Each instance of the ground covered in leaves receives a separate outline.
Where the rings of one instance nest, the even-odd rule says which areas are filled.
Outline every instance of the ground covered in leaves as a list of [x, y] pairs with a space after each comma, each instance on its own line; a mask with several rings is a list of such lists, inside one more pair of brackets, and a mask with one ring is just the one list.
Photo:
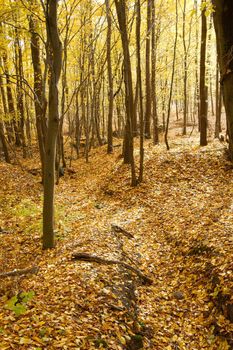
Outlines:
[[[41, 218], [42, 188], [34, 160], [23, 161], [22, 166], [0, 164], [0, 349], [34, 350], [47, 349], [125, 349], [129, 350], [144, 349], [167, 350], [199, 349], [220, 350], [233, 349], [233, 222], [232, 218], [233, 206], [232, 166], [225, 154], [224, 145], [216, 141], [203, 148], [197, 147], [198, 139], [194, 137], [174, 141], [168, 153], [163, 146], [155, 147], [147, 143], [145, 153], [145, 180], [139, 187], [130, 188], [129, 168], [121, 163], [120, 150], [108, 156], [104, 147], [92, 151], [88, 165], [82, 158], [74, 162], [56, 188], [56, 248], [48, 251], [41, 251]], [[154, 281], [151, 285], [143, 282], [138, 274], [118, 264], [109, 265], [73, 260], [72, 256], [74, 252], [91, 254], [105, 259], [123, 262], [136, 268]], [[35, 266], [39, 268], [37, 273], [5, 277], [4, 273], [17, 269], [29, 268]], [[124, 230], [134, 237], [129, 237]]]

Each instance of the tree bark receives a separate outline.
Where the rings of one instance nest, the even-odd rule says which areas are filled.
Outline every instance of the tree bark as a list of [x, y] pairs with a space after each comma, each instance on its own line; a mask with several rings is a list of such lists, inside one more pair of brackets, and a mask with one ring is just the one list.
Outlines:
[[0, 119], [0, 138], [2, 145], [5, 161], [8, 163], [11, 163], [9, 154], [6, 140], [4, 132], [4, 126], [2, 121]]
[[15, 58], [16, 76], [17, 74], [16, 83], [16, 88], [17, 86], [16, 93], [17, 113], [19, 117], [19, 128], [20, 142], [22, 146], [23, 152], [23, 158], [27, 157], [26, 141], [25, 134], [25, 108], [24, 103], [23, 82], [23, 64], [22, 49], [20, 44], [20, 40], [17, 27], [16, 29], [15, 27]]
[[137, 182], [135, 170], [134, 156], [133, 135], [132, 125], [134, 117], [133, 98], [133, 91], [132, 76], [131, 63], [129, 49], [129, 43], [127, 27], [126, 20], [126, 7], [125, 0], [115, 0], [115, 3], [120, 31], [123, 50], [124, 60], [124, 71], [125, 93], [126, 121], [125, 133], [124, 144], [124, 162], [131, 164], [131, 182], [132, 186], [136, 186]]
[[141, 47], [140, 43], [141, 23], [141, 7], [140, 0], [136, 0], [137, 17], [136, 18], [136, 36], [137, 58], [137, 77], [139, 105], [139, 111], [140, 133], [140, 164], [138, 181], [139, 183], [143, 181], [143, 177], [144, 155], [144, 127], [143, 106], [142, 86], [141, 65]]
[[54, 195], [55, 173], [56, 144], [59, 125], [59, 111], [58, 84], [61, 72], [62, 58], [62, 46], [59, 37], [57, 19], [57, 7], [58, 3], [57, 0], [48, 0], [48, 11], [46, 14], [46, 27], [49, 46], [49, 50], [48, 57], [50, 68], [49, 102], [49, 109], [48, 128], [46, 141], [45, 156], [44, 188], [43, 219], [43, 248], [45, 249], [54, 247]]
[[3, 60], [7, 86], [6, 91], [7, 91], [8, 111], [9, 114], [11, 118], [11, 120], [13, 127], [15, 139], [15, 144], [16, 146], [20, 146], [21, 145], [17, 121], [16, 118], [16, 114], [14, 100], [13, 93], [11, 88], [11, 84], [9, 74], [8, 63], [8, 59], [7, 52], [4, 52], [2, 55]]
[[43, 87], [43, 82], [41, 65], [40, 56], [40, 45], [39, 36], [37, 32], [37, 21], [32, 14], [29, 18], [29, 27], [31, 38], [31, 51], [32, 61], [34, 76], [34, 91], [35, 95], [34, 102], [36, 121], [36, 127], [39, 147], [40, 157], [42, 172], [42, 183], [43, 181], [44, 174], [45, 156], [45, 142], [47, 131], [47, 127], [45, 117], [46, 105], [46, 101], [43, 95], [44, 88]]
[[221, 104], [221, 88], [219, 82], [219, 73], [218, 60], [216, 63], [216, 81], [215, 98], [215, 138], [219, 138], [220, 129], [221, 117], [221, 108], [219, 108]]
[[166, 124], [166, 128], [164, 138], [167, 150], [171, 149], [170, 148], [168, 141], [168, 131], [170, 119], [171, 110], [171, 106], [173, 90], [174, 79], [175, 73], [176, 55], [177, 46], [178, 32], [178, 0], [176, 0], [176, 9], [175, 32], [175, 36], [173, 52], [173, 62], [172, 67], [171, 82], [169, 95], [168, 106], [167, 117]]
[[[0, 120], [0, 136], [2, 144], [5, 160], [8, 163], [10, 163], [10, 157], [7, 145], [7, 140], [4, 133], [4, 125], [3, 121]], [[7, 116], [7, 106], [6, 102], [5, 91], [3, 85], [2, 78], [0, 75], [0, 87], [2, 102], [4, 115]], [[12, 135], [12, 131], [10, 129], [8, 132], [8, 140], [11, 140]]]
[[201, 44], [200, 65], [200, 119], [200, 145], [203, 146], [207, 145], [207, 100], [208, 96], [207, 93], [208, 91], [206, 85], [205, 87], [206, 69], [206, 52], [207, 30], [207, 23], [206, 16], [205, 11], [206, 13], [206, 9], [205, 6], [202, 10], [201, 19], [202, 19], [201, 40]]
[[151, 120], [151, 75], [150, 66], [151, 46], [151, 0], [147, 0], [147, 26], [146, 47], [146, 78], [145, 76], [146, 82], [145, 90], [146, 92], [146, 98], [145, 117], [145, 136], [147, 139], [151, 138], [150, 126]]
[[186, 41], [185, 35], [186, 37], [186, 5], [187, 1], [185, 0], [184, 0], [183, 15], [183, 22], [182, 37], [184, 53], [184, 59], [183, 57], [184, 67], [184, 73], [183, 82], [184, 102], [183, 121], [183, 130], [182, 134], [185, 135], [186, 135], [187, 131], [187, 107], [188, 103], [187, 98], [187, 82], [188, 78], [187, 63], [188, 53]]
[[108, 99], [109, 103], [108, 110], [108, 132], [107, 143], [108, 141], [107, 148], [107, 153], [112, 153], [113, 149], [113, 133], [112, 129], [113, 111], [113, 81], [112, 72], [111, 51], [111, 43], [112, 25], [112, 21], [109, 0], [105, 0], [106, 9], [107, 21], [108, 25], [107, 34], [107, 58], [108, 78]]
[[229, 151], [231, 159], [233, 160], [233, 98], [232, 94], [233, 88], [233, 20], [232, 22], [233, 14], [233, 2], [230, 0], [213, 0], [214, 10], [213, 16], [217, 40], [217, 45], [219, 61], [221, 81], [222, 86], [223, 90], [223, 98], [225, 107], [229, 139]]
[[155, 22], [156, 18], [155, 13], [155, 0], [151, 0], [151, 4], [152, 10], [151, 8], [152, 16], [152, 20], [151, 27], [152, 25], [151, 34], [151, 42], [152, 46], [151, 59], [151, 94], [152, 110], [153, 130], [153, 141], [156, 146], [159, 142], [158, 121], [157, 103], [156, 88], [156, 43], [155, 26]]

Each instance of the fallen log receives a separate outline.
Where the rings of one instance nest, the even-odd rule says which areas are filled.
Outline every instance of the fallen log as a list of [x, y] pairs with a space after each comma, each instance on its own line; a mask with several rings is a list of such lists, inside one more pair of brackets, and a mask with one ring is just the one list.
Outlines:
[[133, 272], [140, 277], [145, 284], [147, 284], [151, 285], [153, 282], [153, 280], [147, 276], [143, 274], [140, 270], [128, 264], [118, 260], [111, 260], [103, 258], [86, 253], [80, 253], [76, 252], [78, 253], [73, 253], [72, 258], [74, 260], [78, 260], [88, 262], [95, 262], [100, 264], [111, 265], [115, 265], [113, 264], [119, 265]]
[[0, 273], [0, 278], [10, 277], [15, 276], [19, 276], [29, 274], [35, 274], [39, 271], [39, 267], [35, 266], [32, 267], [24, 269], [15, 269], [11, 271], [3, 273]]

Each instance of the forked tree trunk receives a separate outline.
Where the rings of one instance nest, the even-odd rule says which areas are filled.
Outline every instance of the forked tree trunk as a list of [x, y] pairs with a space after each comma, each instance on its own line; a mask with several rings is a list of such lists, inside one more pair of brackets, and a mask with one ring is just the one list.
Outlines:
[[49, 54], [50, 74], [49, 97], [49, 107], [48, 128], [46, 141], [45, 156], [44, 188], [43, 222], [43, 248], [45, 249], [54, 247], [54, 195], [55, 173], [56, 144], [59, 125], [59, 111], [58, 84], [61, 72], [62, 58], [62, 46], [59, 38], [57, 22], [57, 0], [48, 0], [48, 11], [46, 15], [46, 27], [49, 46]]

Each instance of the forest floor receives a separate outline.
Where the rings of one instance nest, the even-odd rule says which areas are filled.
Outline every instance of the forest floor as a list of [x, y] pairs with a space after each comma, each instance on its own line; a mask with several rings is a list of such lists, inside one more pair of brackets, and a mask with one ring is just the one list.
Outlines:
[[[105, 146], [91, 152], [89, 164], [83, 158], [72, 162], [72, 170], [66, 172], [56, 189], [56, 249], [43, 251], [41, 247], [42, 188], [36, 167], [40, 169], [37, 160], [22, 161], [22, 167], [0, 163], [0, 348], [1, 350], [48, 349], [128, 349], [176, 350], [191, 349], [227, 350], [233, 347], [233, 168], [225, 154], [225, 145], [216, 140], [200, 149], [197, 136], [177, 138], [171, 142], [171, 150], [167, 152], [164, 145], [154, 147], [150, 140], [146, 143], [145, 156], [144, 182], [136, 188], [130, 187], [130, 174], [128, 166], [122, 164], [120, 149], [116, 147], [113, 155], [107, 155]], [[136, 274], [121, 264], [110, 265], [72, 260], [72, 254], [77, 252], [91, 254], [101, 258], [120, 261], [136, 268], [152, 279], [153, 284], [147, 284]], [[1, 274], [16, 269], [28, 268], [34, 266], [40, 268], [36, 273], [6, 277]]]

